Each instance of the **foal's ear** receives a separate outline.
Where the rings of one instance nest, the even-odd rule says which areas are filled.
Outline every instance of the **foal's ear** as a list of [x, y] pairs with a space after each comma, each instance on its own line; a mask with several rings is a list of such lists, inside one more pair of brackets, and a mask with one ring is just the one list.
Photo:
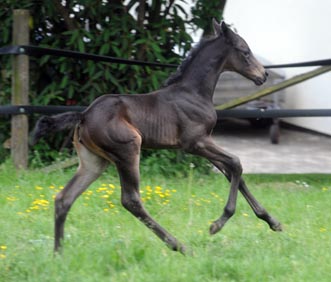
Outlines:
[[221, 29], [224, 35], [225, 34], [226, 35], [229, 29], [228, 25], [223, 21], [222, 21], [220, 25], [221, 27]]
[[213, 18], [213, 24], [215, 35], [219, 36], [223, 36], [227, 37], [229, 29], [226, 23], [223, 21], [219, 24], [215, 18]]
[[222, 28], [220, 24], [219, 24], [215, 18], [213, 18], [213, 26], [215, 34], [216, 35], [218, 36], [222, 34], [223, 32], [222, 33]]

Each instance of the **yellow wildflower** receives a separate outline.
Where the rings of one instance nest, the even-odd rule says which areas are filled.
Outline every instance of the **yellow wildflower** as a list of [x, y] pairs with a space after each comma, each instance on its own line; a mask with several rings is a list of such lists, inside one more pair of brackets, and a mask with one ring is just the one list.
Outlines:
[[162, 187], [158, 186], [156, 186], [155, 189], [157, 191], [162, 191], [163, 190]]
[[6, 197], [6, 200], [9, 201], [16, 201], [17, 199], [17, 198], [13, 196], [10, 196]]

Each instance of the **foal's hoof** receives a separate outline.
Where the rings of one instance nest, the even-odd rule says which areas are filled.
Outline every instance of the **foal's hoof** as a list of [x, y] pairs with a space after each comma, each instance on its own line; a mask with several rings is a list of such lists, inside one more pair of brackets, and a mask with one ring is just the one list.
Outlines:
[[193, 252], [192, 248], [188, 247], [190, 248], [186, 248], [183, 244], [180, 249], [176, 250], [179, 252], [183, 255], [185, 256], [192, 257], [194, 256], [194, 252]]
[[187, 250], [185, 246], [183, 244], [179, 243], [175, 244], [167, 244], [170, 249], [174, 251], [178, 252], [184, 255], [186, 255], [187, 254]]
[[181, 254], [186, 255], [187, 254], [187, 250], [185, 246], [183, 245], [179, 245], [181, 246], [176, 246], [178, 247], [174, 250], [180, 252]]
[[281, 223], [277, 222], [276, 224], [270, 225], [270, 228], [274, 231], [280, 232], [283, 231]]
[[211, 225], [209, 231], [210, 235], [213, 235], [220, 231], [222, 228], [224, 226], [217, 221], [214, 221]]

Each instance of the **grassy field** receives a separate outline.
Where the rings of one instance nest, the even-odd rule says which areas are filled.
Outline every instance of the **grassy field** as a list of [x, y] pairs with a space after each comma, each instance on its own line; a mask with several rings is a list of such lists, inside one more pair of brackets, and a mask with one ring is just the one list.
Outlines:
[[227, 224], [221, 232], [213, 236], [208, 235], [209, 224], [220, 215], [228, 194], [228, 184], [220, 174], [198, 175], [193, 168], [187, 178], [175, 178], [156, 175], [142, 175], [141, 193], [146, 207], [155, 218], [191, 250], [192, 255], [186, 256], [171, 251], [152, 233], [120, 206], [119, 182], [113, 171], [104, 174], [74, 205], [68, 217], [63, 254], [53, 256], [53, 197], [66, 183], [72, 174], [72, 170], [46, 174], [36, 171], [16, 174], [7, 164], [0, 168], [0, 281], [53, 281], [99, 281], [142, 281], [146, 282], [179, 281], [331, 281], [331, 175], [246, 175], [245, 179], [250, 189], [271, 214], [282, 222], [285, 231], [278, 233], [271, 231], [265, 223], [257, 219], [243, 198], [239, 196], [236, 214]]

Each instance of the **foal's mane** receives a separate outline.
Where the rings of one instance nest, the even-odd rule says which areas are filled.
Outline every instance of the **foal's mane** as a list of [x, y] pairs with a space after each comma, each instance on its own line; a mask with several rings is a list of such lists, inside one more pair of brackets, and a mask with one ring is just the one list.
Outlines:
[[218, 37], [214, 36], [203, 38], [202, 38], [198, 44], [191, 49], [187, 56], [178, 67], [175, 73], [171, 74], [168, 78], [164, 83], [164, 87], [166, 87], [179, 81], [190, 64], [197, 55], [199, 52], [201, 50], [212, 41], [216, 39]]

